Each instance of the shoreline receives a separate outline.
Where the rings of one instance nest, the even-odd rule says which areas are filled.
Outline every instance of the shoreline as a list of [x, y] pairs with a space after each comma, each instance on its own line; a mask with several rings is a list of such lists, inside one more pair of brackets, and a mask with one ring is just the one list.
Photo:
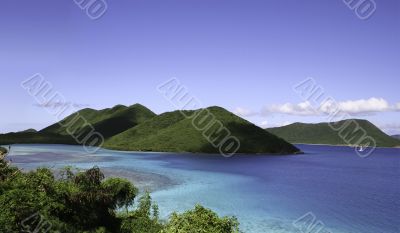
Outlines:
[[[139, 153], [160, 154], [168, 154], [183, 155], [187, 154], [194, 155], [216, 155], [221, 156], [221, 154], [219, 153], [194, 152], [176, 151], [142, 151], [134, 150], [130, 151], [126, 150], [121, 150], [103, 147], [98, 147], [99, 149], [98, 151], [106, 151], [122, 153]], [[303, 154], [305, 153], [302, 151], [297, 151], [299, 152], [289, 153], [236, 153], [231, 156], [240, 155], [269, 156], [289, 156]], [[11, 144], [9, 145], [20, 146], [32, 146], [30, 145], [39, 146], [43, 145], [46, 146], [55, 146], [59, 145], [64, 146], [82, 146], [84, 145], [76, 144], [57, 144], [35, 143], [22, 143], [20, 144]], [[98, 152], [96, 151], [96, 152], [94, 154]]]
[[[18, 153], [17, 149], [14, 155], [11, 155], [7, 158], [12, 161], [12, 165], [19, 168], [24, 172], [28, 172], [34, 170], [38, 167], [47, 167], [52, 171], [55, 177], [57, 177], [62, 169], [67, 166], [72, 166], [75, 174], [75, 172], [88, 169], [86, 167], [87, 163], [91, 163], [90, 167], [97, 165], [101, 170], [105, 176], [105, 178], [116, 177], [125, 178], [135, 185], [140, 190], [152, 192], [171, 188], [182, 183], [182, 181], [178, 179], [173, 179], [166, 174], [161, 174], [143, 170], [139, 168], [132, 168], [128, 169], [122, 166], [118, 166], [111, 168], [107, 166], [102, 166], [102, 163], [115, 161], [116, 157], [104, 156], [98, 154], [94, 156], [86, 156], [86, 154], [78, 154], [66, 152], [65, 154], [60, 153], [42, 152], [29, 154], [27, 155]], [[28, 146], [32, 144], [19, 144], [17, 146]], [[47, 146], [47, 144], [40, 144], [43, 146]], [[80, 166], [81, 162], [85, 166]], [[54, 144], [49, 144], [50, 146], [54, 146]], [[52, 163], [48, 163], [48, 161], [52, 161]]]
[[[168, 176], [156, 173], [148, 172], [137, 170], [126, 169], [117, 167], [113, 168], [104, 167], [98, 166], [104, 175], [105, 179], [110, 178], [122, 178], [126, 179], [130, 182], [142, 192], [146, 192], [147, 191], [152, 193], [157, 191], [166, 190], [183, 183], [179, 181], [172, 179]], [[23, 172], [28, 172], [33, 171], [37, 169], [36, 167], [26, 167], [22, 165], [25, 163], [14, 163], [13, 165], [18, 168]], [[43, 166], [51, 170], [51, 171], [55, 177], [59, 176], [61, 171], [63, 170], [63, 166], [59, 167]], [[77, 172], [81, 170], [86, 170], [85, 168], [75, 167], [77, 170]]]
[[[318, 144], [302, 143], [293, 143], [291, 144], [297, 145], [301, 145], [318, 146], [324, 146], [341, 147], [346, 147], [353, 148], [356, 146], [346, 145], [347, 144], [339, 145], [323, 144]], [[392, 149], [390, 148], [399, 149], [400, 147], [400, 146], [395, 146], [397, 147], [374, 147], [377, 148], [381, 148]]]

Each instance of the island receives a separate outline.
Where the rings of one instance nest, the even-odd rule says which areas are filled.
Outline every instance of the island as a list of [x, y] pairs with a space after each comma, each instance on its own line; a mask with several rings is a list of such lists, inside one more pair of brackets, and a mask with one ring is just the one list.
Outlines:
[[392, 135], [393, 138], [398, 139], [400, 140], [400, 135]]
[[[276, 135], [292, 143], [303, 144], [312, 144], [335, 145], [349, 145], [356, 142], [360, 137], [367, 136], [372, 137], [376, 142], [376, 147], [396, 147], [400, 146], [400, 140], [393, 138], [385, 133], [369, 121], [358, 119], [349, 119], [336, 122], [326, 122], [314, 124], [300, 123], [296, 123], [285, 126], [265, 129], [267, 131]], [[350, 139], [346, 141], [344, 138]]]
[[158, 115], [139, 103], [131, 106], [120, 105], [100, 110], [86, 108], [72, 114], [60, 121], [37, 132], [31, 130], [27, 132], [11, 133], [0, 135], [0, 144], [30, 143], [53, 144], [81, 144], [84, 137], [90, 133], [97, 132], [104, 140], [98, 145], [110, 149], [128, 151], [140, 151], [213, 154], [224, 153], [228, 155], [235, 154], [272, 154], [277, 155], [302, 153], [292, 144], [221, 107], [215, 106], [194, 110], [168, 112]]

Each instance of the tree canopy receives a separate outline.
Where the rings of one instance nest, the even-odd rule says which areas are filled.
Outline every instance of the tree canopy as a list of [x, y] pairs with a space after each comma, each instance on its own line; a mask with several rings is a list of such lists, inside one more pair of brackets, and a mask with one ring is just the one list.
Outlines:
[[229, 233], [238, 232], [238, 221], [233, 217], [227, 217], [221, 218], [215, 213], [210, 210], [198, 205], [193, 209], [181, 214], [173, 213], [169, 220], [160, 220], [158, 206], [153, 202], [149, 193], [142, 195], [136, 205], [135, 203], [139, 190], [126, 179], [118, 178], [106, 178], [98, 167], [94, 167], [85, 171], [75, 171], [67, 166], [56, 176], [49, 168], [40, 168], [26, 173], [10, 165], [6, 158], [1, 158], [0, 165], [0, 232], [77, 232], [84, 233], [88, 232], [155, 233], [191, 233], [195, 232], [208, 233]]

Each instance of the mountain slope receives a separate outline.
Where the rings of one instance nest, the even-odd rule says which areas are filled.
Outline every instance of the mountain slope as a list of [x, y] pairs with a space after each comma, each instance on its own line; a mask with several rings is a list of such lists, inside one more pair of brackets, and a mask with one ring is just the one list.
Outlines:
[[[197, 130], [192, 123], [192, 119], [186, 118], [178, 111], [161, 114], [124, 132], [114, 136], [107, 140], [105, 144], [106, 148], [123, 150], [144, 151], [190, 152], [209, 153], [219, 153], [219, 149], [213, 146], [202, 134], [204, 130]], [[267, 153], [286, 154], [300, 152], [297, 148], [283, 140], [271, 134], [249, 122], [235, 115], [220, 107], [211, 107], [206, 109], [229, 130], [240, 142], [240, 149], [236, 152], [241, 153]], [[202, 110], [195, 110], [193, 111], [184, 111], [188, 114], [196, 114]], [[212, 132], [218, 127], [214, 126], [207, 132]]]
[[[309, 124], [301, 123], [295, 123], [287, 126], [266, 129], [267, 131], [287, 140], [292, 143], [318, 144], [339, 145], [348, 145], [348, 143], [340, 137], [339, 132], [331, 128], [328, 123]], [[400, 141], [389, 136], [367, 120], [352, 119], [350, 120], [345, 120], [333, 123], [338, 128], [344, 127], [343, 135], [348, 135], [349, 137], [354, 136], [354, 140], [349, 140], [350, 144], [356, 142], [362, 134], [362, 130], [354, 131], [356, 126], [355, 122], [363, 129], [364, 129], [367, 135], [373, 138], [376, 142], [378, 147], [394, 147], [400, 145]]]
[[19, 132], [17, 133], [34, 133], [38, 131], [32, 128], [29, 128], [31, 129], [27, 129]]
[[96, 110], [87, 108], [72, 114], [61, 121], [50, 126], [38, 132], [28, 131], [20, 132], [16, 133], [0, 134], [0, 144], [33, 143], [46, 144], [78, 144], [75, 139], [68, 134], [67, 129], [74, 131], [77, 134], [85, 136], [91, 131], [91, 127], [86, 124], [83, 120], [75, 120], [78, 119], [85, 119], [87, 123], [94, 127], [94, 130], [102, 134], [104, 138], [109, 138], [141, 123], [157, 115], [140, 104], [136, 104], [129, 107], [118, 105], [114, 107], [101, 110]]
[[[76, 121], [77, 117], [81, 117], [87, 121], [96, 131], [103, 135], [105, 139], [120, 133], [141, 123], [155, 116], [156, 114], [140, 104], [136, 104], [129, 107], [118, 105], [114, 107], [101, 110], [96, 110], [87, 108], [70, 115], [58, 123], [56, 123], [40, 131], [42, 133], [51, 133], [64, 135], [68, 135], [67, 128], [79, 131], [80, 132], [88, 132], [92, 129], [82, 120]], [[70, 123], [71, 126], [64, 127], [61, 125], [67, 125]]]
[[400, 135], [392, 135], [391, 137], [395, 138], [396, 139], [400, 139]]

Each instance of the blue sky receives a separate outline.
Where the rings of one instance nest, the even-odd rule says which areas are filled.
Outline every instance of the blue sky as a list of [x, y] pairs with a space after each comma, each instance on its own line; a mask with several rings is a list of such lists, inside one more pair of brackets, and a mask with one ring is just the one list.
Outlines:
[[93, 20], [72, 1], [39, 0], [34, 1], [4, 0], [0, 2], [0, 78], [2, 86], [0, 93], [3, 108], [0, 124], [0, 132], [16, 131], [28, 128], [40, 129], [58, 120], [41, 107], [19, 84], [38, 72], [72, 103], [76, 103], [79, 107], [104, 108], [119, 104], [140, 103], [159, 113], [175, 109], [156, 89], [159, 84], [173, 77], [178, 78], [205, 106], [218, 105], [232, 111], [259, 125], [270, 127], [298, 121], [305, 122], [317, 122], [327, 120], [322, 114], [305, 114], [308, 110], [303, 98], [293, 91], [293, 86], [311, 76], [320, 85], [328, 95], [334, 97], [352, 117], [365, 118], [380, 126], [388, 133], [400, 133], [399, 107], [400, 99], [399, 85], [400, 71], [400, 1], [394, 0], [376, 1], [376, 12], [367, 20], [362, 20], [340, 0], [216, 0], [131, 0], [107, 1], [108, 9], [100, 19]]

